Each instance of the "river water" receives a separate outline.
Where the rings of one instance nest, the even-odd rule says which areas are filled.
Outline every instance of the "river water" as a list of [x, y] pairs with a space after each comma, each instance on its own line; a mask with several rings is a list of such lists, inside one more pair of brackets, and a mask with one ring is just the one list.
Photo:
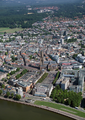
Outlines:
[[69, 118], [55, 113], [45, 110], [34, 107], [29, 106], [17, 103], [10, 102], [8, 101], [0, 100], [0, 120], [74, 120]]

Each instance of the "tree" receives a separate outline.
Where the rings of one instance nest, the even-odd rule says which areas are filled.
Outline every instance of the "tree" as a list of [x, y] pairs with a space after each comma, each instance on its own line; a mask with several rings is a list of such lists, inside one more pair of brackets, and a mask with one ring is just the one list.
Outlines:
[[3, 80], [6, 82], [7, 82], [7, 79]]
[[9, 72], [7, 75], [8, 76], [10, 76]]
[[59, 84], [58, 86], [57, 84], [56, 89], [59, 90], [60, 88]]
[[5, 52], [5, 55], [8, 55], [8, 52]]
[[62, 103], [64, 103], [73, 107], [79, 106], [82, 99], [82, 93], [81, 92], [77, 93], [72, 91], [69, 91], [69, 92], [66, 90], [63, 91], [60, 87], [58, 84], [53, 90], [51, 94], [51, 96], [55, 102], [57, 99], [57, 102]]
[[62, 102], [64, 105], [64, 100], [62, 96], [61, 100], [61, 104]]
[[6, 79], [2, 78], [2, 82], [3, 81]]
[[71, 101], [71, 105], [72, 107], [76, 107], [76, 102], [75, 101]]
[[61, 98], [59, 97], [58, 96], [57, 100], [60, 104], [61, 102]]
[[15, 62], [15, 57], [13, 56], [11, 56], [12, 60], [12, 62]]
[[50, 69], [47, 70], [50, 71]]
[[69, 105], [71, 105], [71, 100], [69, 98], [67, 101], [68, 106]]
[[14, 95], [12, 92], [11, 95], [12, 99]]
[[2, 84], [1, 88], [5, 88], [5, 86], [6, 85]]
[[19, 68], [17, 68], [16, 71], [17, 72], [21, 69]]
[[16, 79], [20, 78], [20, 76], [22, 75], [18, 74], [14, 77], [16, 77]]
[[3, 62], [3, 65], [7, 63]]
[[59, 71], [58, 71], [56, 76], [53, 82], [53, 84], [54, 86], [56, 82], [59, 77], [60, 73]]
[[77, 56], [77, 54], [73, 54], [75, 55], [71, 56], [75, 59]]
[[11, 71], [10, 73], [11, 75], [15, 74], [15, 71]]
[[0, 90], [0, 96], [2, 94], [2, 90]]
[[21, 99], [21, 95], [16, 94], [16, 99], [19, 100]]
[[21, 38], [23, 38], [23, 34], [22, 33], [20, 34]]
[[8, 98], [10, 94], [9, 90], [6, 94], [6, 95]]

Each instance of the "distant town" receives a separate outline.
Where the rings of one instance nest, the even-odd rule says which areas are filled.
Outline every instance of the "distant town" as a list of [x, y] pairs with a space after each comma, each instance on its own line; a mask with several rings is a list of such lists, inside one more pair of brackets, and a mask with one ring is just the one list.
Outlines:
[[[81, 106], [81, 102], [84, 109], [85, 107], [85, 19], [80, 19], [76, 17], [75, 20], [74, 20], [67, 18], [60, 18], [54, 17], [52, 18], [49, 16], [40, 21], [38, 21], [33, 24], [32, 23], [32, 28], [24, 29], [24, 30], [12, 33], [8, 33], [4, 32], [4, 35], [0, 34], [0, 92], [1, 96], [9, 97], [19, 99], [25, 102], [32, 102], [36, 100], [54, 101], [72, 106], [73, 107], [77, 107]], [[37, 12], [45, 12], [43, 8], [42, 8]], [[58, 10], [57, 6], [54, 9]], [[73, 95], [74, 99], [71, 99]], [[46, 7], [46, 11], [47, 13], [47, 9]]]

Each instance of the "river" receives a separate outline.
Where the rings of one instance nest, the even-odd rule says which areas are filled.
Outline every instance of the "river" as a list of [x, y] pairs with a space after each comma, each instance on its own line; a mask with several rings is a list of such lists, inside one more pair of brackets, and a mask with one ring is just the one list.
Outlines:
[[8, 101], [0, 100], [0, 120], [74, 120], [72, 119], [61, 115], [45, 110], [34, 107], [21, 104], [17, 103], [10, 102]]

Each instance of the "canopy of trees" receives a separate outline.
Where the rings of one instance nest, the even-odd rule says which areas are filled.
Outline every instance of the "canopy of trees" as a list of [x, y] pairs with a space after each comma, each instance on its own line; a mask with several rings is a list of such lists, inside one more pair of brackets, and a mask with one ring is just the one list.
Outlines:
[[38, 80], [38, 83], [41, 83], [48, 75], [48, 73], [44, 73], [42, 77]]
[[53, 90], [51, 94], [51, 98], [52, 97], [54, 101], [68, 105], [72, 106], [73, 107], [78, 107], [79, 106], [82, 99], [82, 93], [80, 92], [78, 93], [71, 91], [64, 90], [64, 91], [61, 89], [59, 85], [57, 85]]
[[32, 24], [37, 21], [41, 21], [43, 18], [47, 16], [47, 14], [46, 13], [38, 14], [37, 11], [33, 10], [29, 12], [33, 13], [34, 14], [29, 14], [28, 16], [27, 12], [28, 13], [27, 7], [26, 9], [26, 6], [22, 5], [24, 6], [12, 7], [3, 7], [5, 8], [1, 7], [0, 10], [0, 27], [5, 27], [16, 28], [17, 27], [28, 28], [32, 27]]
[[58, 71], [55, 78], [53, 82], [53, 84], [54, 86], [56, 82], [60, 75], [60, 72]]
[[21, 95], [16, 94], [16, 99], [19, 100], [20, 100], [21, 96]]
[[[66, 18], [64, 17], [75, 19], [75, 15], [76, 16], [80, 18], [84, 17], [82, 16], [85, 15], [85, 5], [84, 3], [82, 8], [82, 4], [78, 3], [76, 4], [62, 4], [60, 5], [56, 4], [53, 6], [58, 6], [59, 8], [59, 9], [57, 12], [55, 9], [53, 14], [47, 13], [49, 14], [45, 13], [41, 13], [39, 14], [38, 15], [37, 10], [33, 10], [29, 11], [33, 14], [28, 14], [28, 8], [27, 10], [26, 6], [22, 5], [24, 6], [6, 7], [0, 7], [0, 27], [7, 27], [14, 28], [18, 27], [27, 28], [32, 27], [32, 24], [37, 21], [41, 21], [44, 18], [50, 15], [51, 17], [55, 17], [55, 16], [59, 17], [63, 17]], [[72, 27], [74, 26], [69, 26]]]

